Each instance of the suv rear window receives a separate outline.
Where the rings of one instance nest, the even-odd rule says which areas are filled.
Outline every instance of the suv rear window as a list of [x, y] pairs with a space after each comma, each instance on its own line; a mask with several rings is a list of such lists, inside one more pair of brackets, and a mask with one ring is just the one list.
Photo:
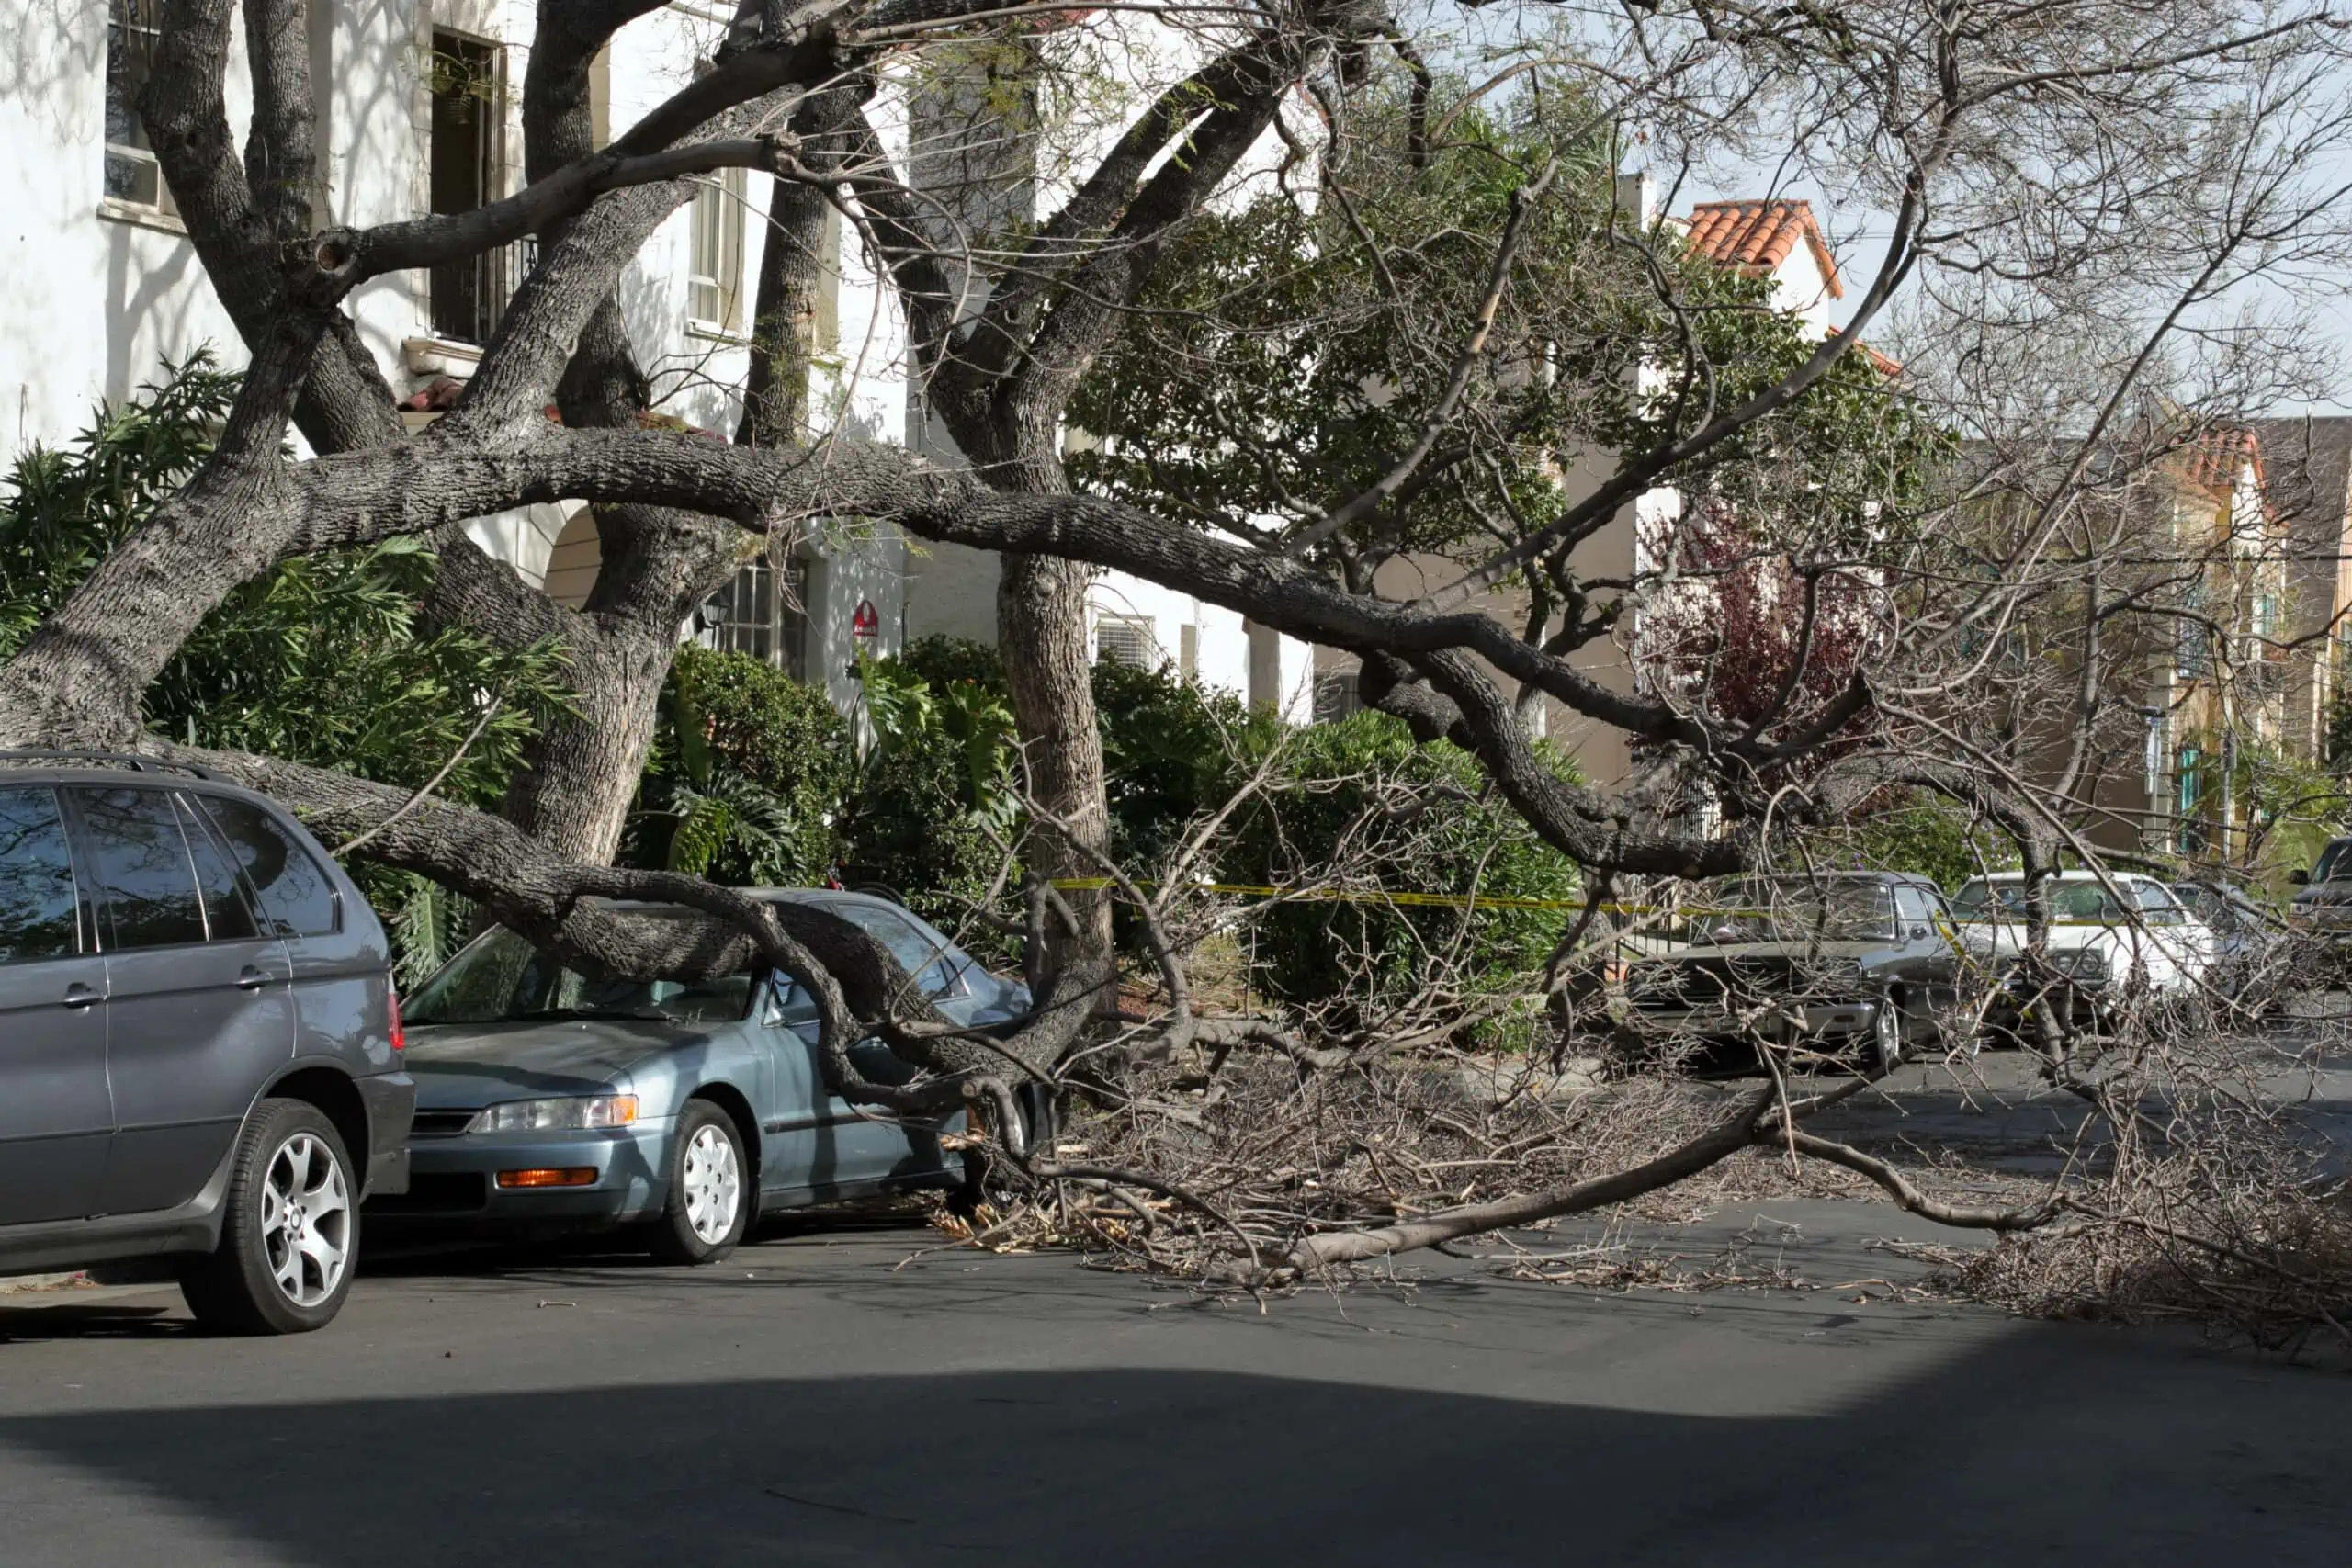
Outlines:
[[334, 884], [315, 858], [267, 811], [246, 801], [225, 796], [198, 795], [225, 840], [239, 860], [261, 906], [263, 915], [280, 937], [317, 936], [334, 933], [340, 926]]
[[78, 952], [77, 892], [65, 832], [53, 791], [47, 788], [0, 788], [0, 963], [70, 955]]

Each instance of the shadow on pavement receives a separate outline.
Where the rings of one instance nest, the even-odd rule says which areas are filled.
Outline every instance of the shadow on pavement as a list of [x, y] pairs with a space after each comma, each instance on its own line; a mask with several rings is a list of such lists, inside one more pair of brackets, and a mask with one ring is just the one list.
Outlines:
[[[227, 1560], [411, 1568], [415, 1564], [918, 1563], [1016, 1561], [1025, 1565], [1261, 1563], [1809, 1563], [2341, 1562], [2352, 1511], [2352, 1465], [2340, 1440], [2341, 1382], [2312, 1375], [2250, 1386], [2243, 1366], [2115, 1354], [2116, 1346], [2009, 1335], [1935, 1372], [1804, 1416], [1728, 1418], [1201, 1371], [980, 1372], [923, 1377], [801, 1377], [408, 1400], [371, 1398], [0, 1419], [0, 1450], [162, 1501], [155, 1529], [189, 1529]], [[72, 1510], [23, 1510], [9, 1529], [9, 1561], [87, 1561]]]
[[156, 1294], [133, 1302], [113, 1300], [84, 1303], [71, 1302], [31, 1305], [0, 1302], [0, 1344], [64, 1338], [190, 1337], [201, 1332], [180, 1310], [175, 1286], [156, 1286]]

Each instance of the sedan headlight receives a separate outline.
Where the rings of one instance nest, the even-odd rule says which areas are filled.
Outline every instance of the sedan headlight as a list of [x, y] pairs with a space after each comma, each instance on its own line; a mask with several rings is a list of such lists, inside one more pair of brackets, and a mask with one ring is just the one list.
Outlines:
[[477, 1133], [506, 1133], [607, 1129], [627, 1126], [639, 1118], [639, 1100], [634, 1095], [554, 1098], [505, 1102], [488, 1107], [477, 1115], [468, 1131]]

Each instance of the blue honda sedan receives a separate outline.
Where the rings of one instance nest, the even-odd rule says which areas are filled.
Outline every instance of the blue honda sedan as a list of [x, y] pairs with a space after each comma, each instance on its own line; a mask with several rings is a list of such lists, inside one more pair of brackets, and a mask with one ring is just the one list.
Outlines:
[[[825, 1088], [819, 1055], [816, 1005], [790, 978], [763, 971], [699, 980], [612, 981], [585, 976], [503, 928], [473, 941], [407, 1000], [408, 1068], [418, 1085], [408, 1192], [370, 1205], [370, 1215], [436, 1225], [552, 1231], [639, 1224], [656, 1255], [682, 1264], [711, 1263], [731, 1251], [761, 1213], [903, 1188], [960, 1181], [962, 1162], [943, 1151], [938, 1134], [955, 1122], [919, 1124], [850, 1104]], [[1017, 1018], [1030, 1007], [1026, 987], [999, 978], [908, 909], [878, 898], [839, 891], [755, 889], [753, 897], [815, 906], [855, 923], [889, 949], [944, 1016], [963, 1025]], [[907, 1082], [913, 1071], [876, 1040], [852, 1049], [862, 1072], [876, 1081]], [[643, 907], [649, 915], [691, 919], [687, 910]]]

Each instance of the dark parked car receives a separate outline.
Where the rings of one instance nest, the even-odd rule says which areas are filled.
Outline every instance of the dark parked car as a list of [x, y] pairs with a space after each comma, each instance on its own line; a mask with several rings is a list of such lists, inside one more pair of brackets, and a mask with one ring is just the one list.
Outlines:
[[1891, 1066], [1914, 1048], [1941, 1043], [1958, 1027], [1960, 992], [1967, 964], [1939, 889], [1926, 878], [1892, 873], [1833, 873], [1815, 877], [1755, 878], [1717, 886], [1688, 925], [1689, 948], [1632, 964], [1626, 979], [1627, 1027], [1637, 1041], [1694, 1042], [1745, 1050], [1759, 1039], [1799, 1045], [1828, 1055], [1864, 1054], [1875, 1065]]
[[[859, 1110], [826, 1089], [817, 1049], [817, 1009], [791, 980], [764, 971], [691, 980], [617, 981], [583, 974], [503, 928], [473, 942], [411, 998], [409, 1061], [419, 1086], [412, 1188], [377, 1209], [412, 1223], [541, 1232], [641, 1224], [651, 1249], [672, 1262], [707, 1264], [732, 1250], [760, 1213], [902, 1187], [956, 1183], [963, 1168], [940, 1146], [944, 1124], [921, 1125]], [[878, 898], [842, 891], [758, 889], [754, 897], [810, 903], [857, 923], [888, 948], [945, 1015], [962, 1024], [1017, 1019], [1030, 1008], [1026, 987], [997, 977], [911, 912]], [[861, 1070], [876, 1081], [907, 1082], [912, 1071], [877, 1041], [852, 1047]], [[643, 907], [656, 917], [688, 919], [686, 910]]]
[[401, 1036], [384, 932], [364, 897], [302, 828], [272, 801], [189, 770], [164, 770], [134, 760], [0, 751], [0, 1270], [28, 1271], [153, 1256], [175, 1258], [188, 1306], [207, 1325], [245, 1333], [317, 1329], [338, 1312], [353, 1275], [363, 1197], [404, 1186], [413, 1086], [401, 1064]]
[[2226, 997], [2239, 998], [2258, 981], [2278, 979], [2286, 956], [2285, 933], [2278, 920], [2239, 886], [2226, 882], [2183, 881], [2171, 885], [2176, 897], [2214, 934], [2213, 955], [2207, 980]]
[[2312, 872], [2293, 871], [2290, 879], [2298, 887], [2290, 906], [2290, 924], [2303, 935], [2337, 949], [2352, 943], [2352, 836], [2332, 839], [2323, 849]]

